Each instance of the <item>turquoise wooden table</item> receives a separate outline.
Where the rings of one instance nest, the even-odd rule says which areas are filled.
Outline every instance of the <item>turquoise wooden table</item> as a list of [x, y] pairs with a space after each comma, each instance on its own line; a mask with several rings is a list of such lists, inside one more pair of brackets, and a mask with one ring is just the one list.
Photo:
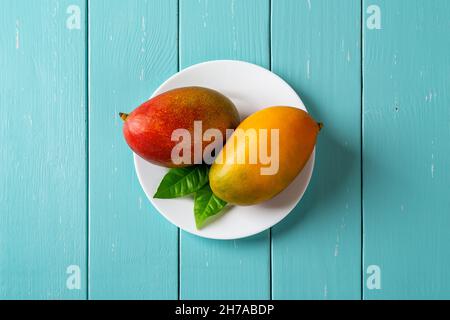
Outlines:
[[[450, 0], [211, 0], [4, 0], [0, 4], [0, 299], [450, 299]], [[167, 77], [193, 64], [213, 59], [236, 59], [252, 62], [273, 70], [295, 88], [314, 117], [327, 124], [318, 142], [315, 174], [305, 197], [287, 219], [269, 231], [240, 241], [210, 241], [181, 232], [162, 218], [150, 204], [141, 189], [134, 170], [132, 155], [123, 139], [118, 111], [130, 110], [146, 99]]]

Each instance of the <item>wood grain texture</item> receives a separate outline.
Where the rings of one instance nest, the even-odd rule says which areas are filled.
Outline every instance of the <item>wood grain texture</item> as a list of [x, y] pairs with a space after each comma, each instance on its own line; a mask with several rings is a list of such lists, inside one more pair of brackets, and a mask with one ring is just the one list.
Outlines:
[[[17, 1], [2, 1], [0, 14], [0, 106], [2, 113], [0, 123], [0, 299], [84, 299], [86, 295], [86, 112], [85, 68], [86, 64], [85, 45], [85, 10], [84, 1]], [[82, 19], [80, 29], [70, 30], [66, 28], [66, 10], [69, 4], [78, 6]], [[66, 270], [71, 264], [80, 267], [81, 286], [79, 290], [69, 290], [66, 285]]]
[[[269, 67], [269, 0], [252, 0], [181, 0], [180, 15], [180, 60], [182, 68], [204, 61], [218, 59], [234, 59], [243, 60]], [[269, 231], [249, 239], [234, 241], [215, 241], [198, 238], [182, 232], [181, 237], [180, 286], [182, 299], [266, 299], [270, 298], [269, 283], [270, 276], [269, 241]]]
[[364, 11], [372, 4], [378, 5], [381, 10], [381, 30], [364, 30], [364, 156], [363, 160], [364, 184], [364, 268], [377, 264], [381, 270], [381, 290], [364, 290], [364, 299], [450, 299], [450, 252], [449, 248], [450, 238], [450, 183], [450, 131], [449, 127], [450, 113], [449, 77], [450, 71], [449, 59], [450, 55], [450, 2], [445, 0], [422, 1], [379, 0], [364, 2]]
[[122, 135], [122, 123], [117, 113], [131, 111], [147, 99], [162, 82], [177, 71], [177, 0], [124, 1], [118, 0], [91, 0], [89, 8], [90, 18], [90, 78], [89, 145], [90, 249], [89, 298], [97, 299], [176, 299], [178, 295], [178, 246], [177, 229], [161, 217], [150, 204], [140, 186], [134, 170], [133, 156]]
[[360, 71], [360, 2], [351, 0], [341, 1], [317, 0], [272, 0], [272, 70], [289, 82], [300, 95], [307, 108], [314, 118], [325, 125], [318, 140], [315, 169], [311, 183], [303, 199], [287, 219], [272, 230], [273, 299], [361, 299], [361, 273], [361, 171], [360, 162], [361, 142], [360, 138], [361, 94]]

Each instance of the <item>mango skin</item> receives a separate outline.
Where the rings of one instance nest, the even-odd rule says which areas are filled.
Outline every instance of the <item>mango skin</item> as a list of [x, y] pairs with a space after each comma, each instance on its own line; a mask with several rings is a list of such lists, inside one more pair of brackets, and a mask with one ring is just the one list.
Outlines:
[[[159, 95], [144, 103], [127, 116], [123, 128], [123, 133], [126, 141], [131, 149], [142, 158], [156, 165], [172, 168], [190, 166], [174, 164], [171, 158], [172, 149], [178, 143], [171, 140], [173, 131], [177, 129], [186, 129], [190, 131], [192, 137], [194, 136], [194, 121], [202, 121], [202, 128], [203, 132], [209, 129], [220, 129], [225, 141], [227, 129], [235, 129], [239, 124], [240, 120], [238, 112], [232, 101], [217, 91], [202, 87], [185, 87], [172, 90]], [[191, 145], [191, 164], [194, 164], [194, 139], [192, 138]], [[203, 142], [202, 150], [210, 143]]]
[[[260, 168], [268, 165], [254, 164], [238, 164], [233, 160], [236, 152], [227, 152], [226, 146], [221, 152], [212, 166], [209, 174], [210, 184], [215, 195], [231, 204], [246, 206], [258, 204], [271, 199], [277, 195], [290, 185], [307, 163], [314, 149], [321, 126], [306, 112], [296, 108], [279, 106], [281, 107], [271, 107], [260, 111], [250, 116], [239, 125], [238, 129], [246, 130], [251, 129], [279, 129], [279, 171], [274, 175], [261, 175]], [[259, 139], [241, 146], [237, 145], [233, 150], [237, 150], [241, 147], [245, 148], [247, 156], [252, 142], [257, 144]], [[234, 133], [229, 139], [236, 138]], [[217, 162], [222, 156], [224, 161]], [[268, 148], [270, 156], [270, 143]]]

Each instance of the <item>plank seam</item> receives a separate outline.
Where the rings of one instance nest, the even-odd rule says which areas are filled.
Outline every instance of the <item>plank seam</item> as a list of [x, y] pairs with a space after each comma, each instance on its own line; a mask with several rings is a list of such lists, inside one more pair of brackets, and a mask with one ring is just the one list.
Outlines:
[[89, 40], [90, 42], [89, 33], [89, 0], [85, 0], [86, 15], [85, 30], [85, 37], [86, 45], [85, 49], [86, 75], [86, 175], [87, 179], [86, 190], [86, 299], [89, 300], [90, 299], [89, 294], [90, 289], [89, 285], [90, 265], [90, 187], [90, 167], [89, 165], [90, 161], [89, 146], [90, 148], [89, 123], [90, 97], [90, 51]]
[[360, 139], [361, 149], [360, 160], [361, 168], [360, 166], [361, 194], [361, 202], [360, 206], [361, 214], [361, 247], [360, 251], [361, 259], [361, 278], [360, 299], [364, 301], [364, 217], [363, 194], [363, 176], [364, 172], [363, 167], [363, 154], [364, 142], [363, 144], [364, 134], [363, 126], [364, 124], [364, 92], [364, 0], [361, 0], [360, 21], [361, 24], [360, 29], [360, 45], [361, 67], [360, 73], [361, 75], [360, 84], [361, 82], [361, 97], [360, 95], [361, 102], [360, 121], [361, 125], [360, 132]]

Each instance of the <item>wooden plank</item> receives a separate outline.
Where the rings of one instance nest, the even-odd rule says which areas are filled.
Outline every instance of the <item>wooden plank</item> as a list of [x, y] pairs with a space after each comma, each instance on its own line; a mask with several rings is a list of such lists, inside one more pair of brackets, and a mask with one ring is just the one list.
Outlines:
[[90, 205], [90, 247], [89, 298], [96, 299], [176, 299], [178, 295], [178, 240], [177, 229], [158, 214], [148, 201], [140, 186], [135, 173], [132, 154], [122, 135], [122, 124], [117, 112], [130, 111], [146, 100], [163, 81], [177, 71], [177, 0], [122, 1], [100, 0], [91, 0], [89, 8], [90, 24], [90, 92], [89, 129], [90, 181], [89, 185]]
[[[364, 31], [364, 144], [363, 148], [364, 200], [364, 269], [373, 272], [379, 267], [381, 275], [381, 289], [376, 288], [373, 276], [365, 275], [371, 287], [365, 286], [364, 299], [450, 299], [450, 251], [448, 247], [450, 240], [450, 206], [449, 193], [450, 133], [449, 129], [450, 109], [449, 81], [450, 67], [450, 19], [450, 2], [445, 0], [422, 1], [378, 0], [364, 2], [365, 17], [369, 22]], [[372, 18], [379, 8], [381, 15], [381, 28], [377, 30]]]
[[325, 125], [318, 142], [314, 175], [308, 190], [299, 205], [284, 222], [274, 228], [272, 233], [273, 289], [273, 299], [360, 299], [361, 275], [361, 216], [360, 117], [361, 113], [360, 52], [360, 2], [351, 0], [341, 1], [317, 0], [273, 0], [272, 15], [272, 62], [273, 70], [287, 80], [300, 95], [311, 114]]
[[0, 288], [0, 299], [82, 299], [86, 297], [86, 123], [86, 51], [85, 0], [57, 1], [40, 1], [12, 0], [2, 2], [0, 13], [0, 104], [2, 111], [0, 122]]
[[[269, 0], [251, 0], [182, 0], [180, 10], [180, 59], [182, 68], [207, 60], [222, 59], [239, 59], [259, 64], [269, 68]], [[266, 299], [270, 298], [269, 285], [269, 231], [252, 238], [236, 241], [213, 241], [203, 239], [181, 232], [181, 299]]]

